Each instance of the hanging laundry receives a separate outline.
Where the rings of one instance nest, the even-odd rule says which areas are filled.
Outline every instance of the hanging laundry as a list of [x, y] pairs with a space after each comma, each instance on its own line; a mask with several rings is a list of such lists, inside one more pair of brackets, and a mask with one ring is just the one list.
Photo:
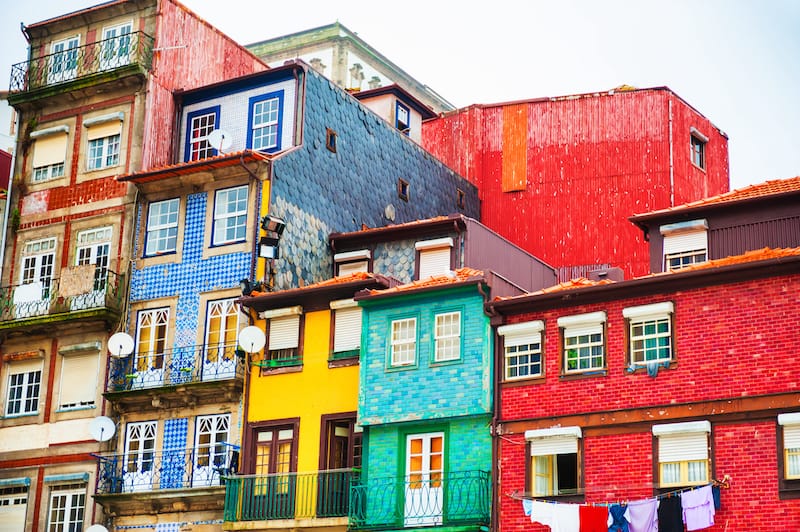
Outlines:
[[684, 532], [681, 502], [682, 496], [679, 494], [673, 494], [673, 495], [662, 498], [659, 505], [658, 512], [658, 530], [661, 532]]
[[705, 486], [683, 493], [681, 497], [681, 502], [684, 522], [688, 531], [700, 530], [714, 525], [715, 508], [711, 486]]
[[523, 509], [524, 513], [526, 516], [530, 516], [532, 511], [532, 509], [533, 501], [529, 499], [523, 499], [522, 502]]
[[577, 532], [579, 529], [579, 505], [575, 504], [554, 504], [553, 519], [553, 523], [551, 527], [552, 532]]
[[626, 505], [616, 504], [612, 504], [608, 510], [609, 514], [607, 523], [608, 527], [608, 532], [630, 532], [629, 527], [629, 518], [630, 516]]
[[552, 503], [543, 501], [537, 501], [532, 501], [530, 516], [531, 522], [537, 522], [547, 526], [553, 527], [554, 517], [554, 509], [556, 505]]
[[659, 532], [657, 510], [659, 503], [658, 499], [647, 499], [645, 500], [633, 501], [628, 504], [629, 524], [629, 532]]
[[719, 485], [712, 485], [712, 494], [714, 502], [714, 506], [715, 510], [721, 510], [721, 490]]
[[597, 506], [581, 505], [579, 508], [579, 532], [607, 532], [608, 528], [607, 522], [609, 515], [608, 507], [602, 506]]

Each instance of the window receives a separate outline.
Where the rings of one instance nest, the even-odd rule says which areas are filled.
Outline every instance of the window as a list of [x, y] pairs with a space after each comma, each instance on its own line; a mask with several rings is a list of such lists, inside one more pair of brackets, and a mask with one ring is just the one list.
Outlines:
[[45, 182], [65, 175], [65, 165], [69, 126], [57, 126], [50, 128], [34, 131], [30, 136], [34, 140], [32, 166], [33, 170], [32, 183], [38, 183]]
[[707, 222], [703, 219], [664, 225], [659, 228], [663, 238], [664, 271], [676, 270], [694, 264], [706, 262], [708, 246], [707, 237]]
[[460, 210], [464, 210], [465, 208], [465, 193], [464, 191], [460, 189], [456, 189], [456, 207]]
[[623, 309], [623, 317], [628, 320], [629, 343], [629, 355], [630, 363], [634, 365], [641, 365], [649, 363], [667, 363], [673, 360], [672, 318], [673, 310], [672, 301]]
[[248, 144], [252, 149], [273, 152], [279, 150], [281, 146], [282, 105], [283, 97], [282, 91], [254, 97], [250, 99], [248, 140]]
[[[317, 512], [318, 517], [346, 516], [348, 511], [349, 491], [350, 478], [352, 477], [351, 468], [361, 468], [362, 432], [356, 432], [355, 419], [355, 414], [322, 415], [322, 430], [323, 438], [320, 453], [320, 467]], [[322, 471], [333, 470], [327, 473]]]
[[345, 358], [358, 357], [360, 353], [360, 345], [362, 325], [362, 309], [357, 305], [353, 299], [333, 301], [329, 305], [332, 310], [334, 329], [332, 354], [331, 358], [335, 360]]
[[444, 507], [443, 500], [443, 488], [445, 457], [444, 432], [433, 432], [424, 434], [409, 434], [406, 438], [406, 453], [405, 526], [441, 524]]
[[14, 416], [34, 414], [38, 413], [39, 399], [42, 377], [42, 364], [40, 360], [14, 362], [9, 364], [5, 415], [9, 417]]
[[93, 283], [93, 290], [96, 291], [104, 290], [106, 283], [110, 246], [112, 235], [112, 227], [102, 227], [79, 232], [77, 235], [76, 266], [90, 265], [94, 265], [95, 269]]
[[23, 261], [21, 277], [21, 284], [37, 284], [41, 285], [41, 290], [40, 299], [46, 299], [49, 295], [50, 286], [53, 275], [56, 241], [54, 237], [34, 241], [26, 242], [23, 252]]
[[89, 140], [88, 167], [89, 170], [95, 170], [117, 165], [119, 161], [120, 143], [120, 134]]
[[63, 486], [53, 487], [51, 491], [49, 516], [48, 521], [48, 532], [78, 531], [83, 529], [86, 498], [86, 486], [83, 484], [77, 484]]
[[94, 407], [97, 387], [99, 357], [97, 352], [77, 352], [68, 354], [62, 354], [62, 363], [60, 383], [59, 409], [63, 410], [87, 408]]
[[554, 496], [577, 495], [581, 486], [580, 463], [580, 441], [582, 434], [580, 427], [560, 427], [545, 429], [531, 430], [524, 432], [530, 453], [529, 478], [529, 491], [535, 496], [549, 497]]
[[451, 252], [453, 245], [453, 239], [449, 237], [445, 238], [416, 242], [415, 247], [419, 254], [417, 279], [425, 279], [429, 277], [448, 274], [451, 270]]
[[694, 128], [692, 126], [690, 137], [690, 157], [693, 164], [698, 167], [705, 170], [706, 159], [705, 154], [705, 147], [709, 139], [704, 135]]
[[404, 105], [400, 102], [396, 100], [396, 107], [395, 112], [396, 118], [395, 123], [395, 127], [399, 130], [404, 134], [408, 136], [410, 133], [410, 117], [409, 108]]
[[333, 153], [337, 153], [337, 135], [335, 131], [329, 128], [326, 128], [326, 148]]
[[73, 79], [77, 76], [78, 56], [78, 50], [80, 43], [80, 36], [75, 36], [62, 40], [53, 42], [51, 45], [49, 67], [47, 74], [47, 84], [53, 84], [63, 82]]
[[165, 357], [167, 341], [167, 331], [169, 320], [169, 308], [157, 308], [138, 311], [137, 317], [136, 346], [134, 362], [135, 377], [132, 386], [139, 387], [159, 386], [163, 384], [164, 380]]
[[435, 317], [435, 341], [434, 358], [435, 362], [441, 362], [461, 359], [461, 312], [450, 312], [450, 313], [438, 314]]
[[132, 22], [117, 25], [103, 29], [103, 38], [100, 61], [100, 68], [103, 70], [115, 68], [126, 65], [130, 62]]
[[562, 352], [563, 362], [563, 369], [565, 373], [578, 373], [605, 369], [605, 354], [604, 325], [607, 317], [604, 311], [585, 314], [562, 317], [558, 318], [558, 326], [562, 328], [563, 348]]
[[244, 241], [246, 237], [246, 230], [248, 199], [248, 186], [243, 186], [219, 190], [215, 194], [215, 199], [212, 246]]
[[406, 319], [396, 320], [391, 322], [391, 366], [405, 366], [414, 365], [416, 361], [416, 318], [410, 318]]
[[[23, 532], [26, 528], [26, 516], [28, 493], [28, 486], [14, 486], [8, 487], [0, 488], [0, 522], [3, 526], [3, 530], [11, 532]], [[19, 480], [30, 481], [26, 478]]]
[[708, 435], [711, 431], [710, 421], [696, 421], [690, 422], [659, 425], [654, 425], [652, 429], [654, 435], [658, 441], [658, 470], [659, 486], [664, 487], [672, 487], [698, 485], [707, 484], [709, 477], [709, 440]]
[[369, 262], [371, 258], [371, 254], [370, 250], [359, 250], [350, 252], [338, 253], [334, 255], [335, 276], [343, 276], [359, 272], [369, 272]]
[[217, 155], [218, 151], [211, 144], [209, 138], [209, 134], [216, 129], [219, 121], [220, 105], [215, 107], [191, 112], [187, 114], [187, 130], [186, 141], [184, 151], [184, 161], [196, 161]]
[[172, 253], [176, 251], [177, 241], [179, 207], [180, 203], [178, 198], [151, 203], [149, 209], [147, 223], [145, 251], [145, 256], [152, 256], [167, 253]]
[[294, 366], [302, 364], [302, 359], [299, 340], [301, 324], [302, 307], [296, 306], [262, 312], [262, 316], [268, 320], [267, 351], [266, 367], [273, 367]]
[[219, 485], [221, 470], [227, 466], [228, 450], [227, 443], [230, 424], [230, 414], [198, 416], [196, 420], [196, 429], [194, 454], [195, 460], [192, 482], [192, 487]]
[[147, 491], [152, 490], [156, 465], [155, 445], [157, 425], [157, 421], [147, 421], [145, 422], [128, 423], [126, 432], [122, 490], [126, 492]]
[[255, 450], [252, 454], [252, 471], [257, 477], [253, 490], [254, 494], [264, 498], [262, 504], [267, 518], [290, 518], [295, 516], [295, 499], [296, 477], [293, 473], [297, 471], [297, 423], [285, 425], [270, 425], [254, 428], [253, 438]]
[[790, 486], [784, 481], [800, 481], [800, 412], [794, 413], [784, 413], [778, 415], [779, 435], [780, 433], [779, 444], [781, 447], [780, 460], [782, 468], [781, 488], [786, 488]]
[[202, 380], [209, 380], [231, 378], [235, 375], [237, 363], [236, 355], [237, 343], [237, 338], [239, 331], [239, 308], [235, 298], [208, 301], [206, 331], [202, 372]]
[[409, 182], [401, 178], [398, 178], [397, 185], [397, 193], [399, 198], [404, 201], [408, 202], [409, 200], [410, 187]]
[[539, 320], [530, 322], [500, 326], [497, 334], [503, 337], [504, 353], [504, 379], [509, 380], [543, 376], [542, 343], [542, 333], [545, 322]]

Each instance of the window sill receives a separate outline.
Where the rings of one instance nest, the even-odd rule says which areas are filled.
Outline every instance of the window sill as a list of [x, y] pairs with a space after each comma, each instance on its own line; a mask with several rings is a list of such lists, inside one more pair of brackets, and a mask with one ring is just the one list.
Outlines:
[[609, 374], [606, 368], [601, 370], [588, 370], [583, 372], [569, 373], [560, 374], [559, 378], [561, 381], [565, 381], [580, 380], [598, 377], [605, 377]]
[[7, 414], [1, 419], [8, 420], [13, 420], [25, 418], [37, 417], [39, 414], [39, 412], [31, 412], [33, 413], [11, 414]]
[[779, 479], [778, 483], [779, 487], [779, 500], [789, 500], [800, 499], [800, 480], [793, 480]]
[[691, 165], [695, 168], [705, 173], [707, 168], [699, 166], [695, 163], [691, 161]]
[[[630, 374], [648, 374], [648, 369], [646, 364], [640, 364], [632, 364], [625, 368], [625, 373]], [[670, 362], [662, 362], [658, 363], [658, 371], [665, 370], [672, 370], [677, 369], [677, 361], [672, 361]]]
[[510, 388], [535, 384], [543, 384], [546, 380], [544, 375], [534, 375], [536, 376], [524, 377], [520, 377], [512, 379], [507, 379], [502, 381], [503, 387]]
[[430, 367], [436, 367], [454, 365], [463, 363], [463, 359], [460, 357], [458, 359], [448, 360], [444, 360], [440, 361], [432, 360], [430, 362]]
[[414, 363], [415, 364], [399, 365], [389, 365], [385, 368], [387, 372], [396, 372], [403, 371], [414, 370], [418, 369], [418, 364]]
[[76, 412], [78, 411], [95, 410], [97, 406], [93, 405], [86, 405], [84, 406], [64, 408], [60, 408], [55, 411], [56, 414]]
[[355, 366], [359, 365], [360, 361], [359, 356], [351, 356], [353, 357], [332, 358], [328, 360], [328, 365], [329, 369], [344, 367], [348, 367]]
[[303, 371], [303, 366], [302, 364], [279, 367], [275, 367], [259, 364], [253, 364], [259, 367], [259, 376], [268, 376], [284, 374], [291, 373], [297, 373]]

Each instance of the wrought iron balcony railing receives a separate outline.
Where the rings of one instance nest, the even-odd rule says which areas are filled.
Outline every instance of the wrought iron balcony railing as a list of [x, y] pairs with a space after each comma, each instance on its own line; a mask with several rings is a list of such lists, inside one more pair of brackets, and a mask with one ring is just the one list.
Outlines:
[[349, 528], [362, 530], [369, 529], [375, 530], [422, 526], [442, 526], [489, 525], [491, 504], [490, 473], [483, 471], [465, 471], [452, 473], [434, 478], [405, 479], [396, 477], [369, 479], [363, 482], [354, 481], [351, 488], [349, 512]]
[[236, 344], [208, 344], [173, 348], [175, 349], [146, 352], [136, 352], [125, 358], [109, 358], [109, 379], [107, 391], [112, 392], [169, 386], [196, 382], [228, 380], [243, 377], [245, 354]]
[[59, 279], [43, 278], [30, 283], [0, 287], [0, 322], [5, 322], [91, 310], [102, 309], [120, 310], [123, 302], [124, 288], [121, 276], [109, 270], [89, 265], [63, 269]]
[[276, 519], [294, 519], [344, 517], [348, 516], [349, 491], [352, 480], [358, 473], [351, 469], [338, 469], [321, 471], [310, 473], [292, 473], [265, 475], [252, 475], [228, 477], [226, 481], [224, 521], [258, 521]]
[[151, 65], [154, 39], [143, 32], [133, 32], [88, 44], [65, 49], [13, 65], [11, 69], [9, 92], [13, 94], [65, 83], [92, 75], [112, 71], [119, 68], [134, 65], [148, 71]]
[[205, 488], [224, 485], [224, 475], [229, 475], [238, 458], [232, 446], [221, 443], [190, 449], [181, 449], [156, 452], [145, 445], [135, 450], [130, 449], [133, 445], [129, 443], [129, 452], [122, 454], [96, 455], [99, 465], [96, 489], [96, 493], [101, 495], [127, 493], [139, 493], [173, 489]]

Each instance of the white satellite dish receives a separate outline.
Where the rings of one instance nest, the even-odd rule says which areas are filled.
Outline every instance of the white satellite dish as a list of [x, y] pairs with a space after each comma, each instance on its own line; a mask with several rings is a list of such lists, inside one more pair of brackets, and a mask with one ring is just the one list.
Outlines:
[[98, 524], [94, 524], [87, 528], [85, 532], [108, 532], [108, 530], [105, 526]]
[[266, 345], [266, 337], [264, 332], [259, 327], [253, 326], [247, 326], [239, 332], [238, 341], [240, 347], [247, 352], [252, 354], [261, 350]]
[[115, 432], [115, 424], [113, 420], [105, 416], [98, 416], [91, 421], [89, 427], [89, 431], [92, 437], [97, 441], [102, 442], [111, 439]]
[[233, 139], [229, 133], [221, 129], [215, 129], [208, 134], [207, 139], [212, 148], [216, 149], [217, 151], [221, 153], [231, 147]]
[[134, 344], [133, 338], [125, 332], [117, 332], [109, 338], [107, 343], [109, 352], [116, 358], [124, 358], [133, 352]]

